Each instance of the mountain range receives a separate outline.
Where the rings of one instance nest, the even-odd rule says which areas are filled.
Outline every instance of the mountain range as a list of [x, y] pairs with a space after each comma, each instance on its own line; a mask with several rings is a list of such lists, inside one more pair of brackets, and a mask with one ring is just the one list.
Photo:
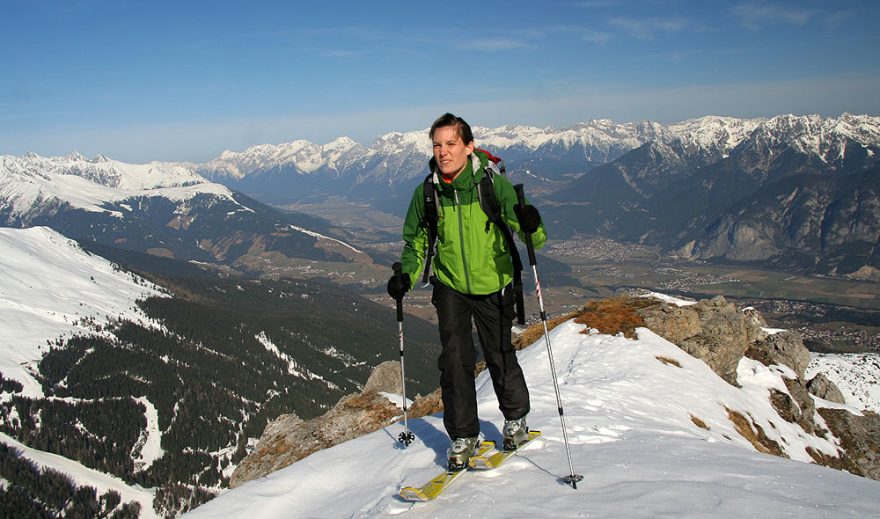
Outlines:
[[[588, 235], [659, 246], [670, 253], [690, 259], [747, 262], [803, 272], [880, 279], [880, 259], [876, 247], [880, 229], [877, 162], [880, 150], [880, 117], [845, 114], [835, 117], [783, 115], [767, 119], [706, 117], [669, 125], [650, 122], [618, 124], [607, 120], [590, 121], [562, 130], [524, 126], [474, 129], [476, 143], [503, 157], [514, 181], [524, 183], [541, 203], [554, 236]], [[240, 153], [226, 152], [217, 159], [194, 167], [200, 174], [272, 204], [282, 205], [335, 195], [402, 212], [431, 152], [426, 131], [384, 134], [369, 149], [345, 138], [322, 147], [302, 141], [274, 146], [257, 146]]]
[[46, 158], [31, 154], [20, 157], [0, 155], [0, 225], [23, 228], [37, 226], [51, 227], [67, 237], [98, 246], [136, 252], [249, 273], [279, 275], [279, 271], [298, 269], [317, 261], [343, 264], [372, 263], [368, 256], [356, 248], [330, 236], [333, 228], [327, 221], [302, 214], [279, 211], [217, 183], [209, 182], [185, 165], [164, 163], [130, 164], [99, 157], [88, 159], [74, 153], [64, 157]]
[[[654, 122], [622, 123], [598, 119], [563, 129], [524, 126], [474, 127], [476, 144], [504, 158], [513, 182], [524, 184], [548, 223], [552, 238], [593, 237], [657, 246], [670, 255], [697, 260], [739, 262], [806, 273], [880, 280], [880, 217], [878, 161], [880, 154], [880, 117], [845, 114], [838, 117], [780, 115], [772, 118], [750, 119], [710, 116], [667, 125]], [[415, 187], [424, 174], [431, 151], [427, 131], [385, 133], [368, 148], [344, 136], [322, 146], [301, 139], [287, 144], [253, 146], [241, 152], [227, 151], [208, 163], [129, 165], [100, 156], [89, 160], [75, 154], [48, 159], [34, 155], [0, 157], [0, 224], [10, 226], [48, 225], [71, 237], [120, 248], [219, 265], [245, 272], [293, 272], [312, 260], [364, 266], [391, 258], [350, 245], [356, 239], [333, 212], [346, 202], [401, 216]], [[327, 220], [272, 209], [322, 203]]]

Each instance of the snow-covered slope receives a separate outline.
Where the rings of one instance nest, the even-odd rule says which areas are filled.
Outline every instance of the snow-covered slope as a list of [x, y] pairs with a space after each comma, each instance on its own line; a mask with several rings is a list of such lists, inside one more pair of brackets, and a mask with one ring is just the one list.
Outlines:
[[[43, 397], [42, 387], [32, 374], [36, 364], [48, 349], [48, 343], [58, 338], [76, 335], [99, 335], [98, 329], [112, 319], [123, 318], [137, 321], [147, 318], [135, 305], [136, 299], [162, 295], [157, 287], [131, 274], [117, 270], [105, 259], [85, 252], [73, 241], [48, 228], [36, 227], [27, 229], [0, 228], [0, 316], [0, 371], [5, 379], [14, 379], [22, 384], [24, 390], [16, 395], [37, 399]], [[41, 467], [48, 467], [65, 474], [79, 486], [92, 486], [102, 493], [113, 490], [120, 494], [123, 504], [135, 500], [141, 504], [142, 517], [157, 517], [152, 508], [153, 495], [150, 491], [128, 485], [119, 478], [107, 475], [60, 456], [26, 447], [7, 435], [0, 433], [0, 441], [19, 449], [23, 456]], [[162, 455], [161, 439], [155, 407], [145, 398], [137, 398], [146, 408], [147, 427], [142, 437], [142, 447], [136, 454], [136, 464], [144, 470]], [[10, 399], [11, 393], [0, 393], [0, 399]], [[77, 399], [64, 399], [75, 404]]]
[[813, 353], [806, 374], [807, 379], [814, 377], [816, 373], [824, 373], [840, 390], [848, 404], [859, 409], [865, 409], [880, 413], [880, 354], [873, 353], [853, 354], [817, 354]]
[[[396, 442], [400, 424], [315, 454], [287, 468], [232, 490], [192, 512], [190, 517], [371, 517], [404, 514], [408, 517], [794, 517], [871, 517], [880, 509], [880, 483], [808, 463], [807, 446], [826, 453], [835, 452], [833, 441], [806, 435], [800, 428], [781, 419], [768, 401], [770, 387], [787, 392], [783, 378], [794, 373], [744, 359], [737, 370], [742, 389], [727, 384], [700, 361], [646, 329], [638, 329], [639, 340], [598, 334], [580, 334], [584, 327], [569, 321], [552, 330], [551, 335], [575, 472], [585, 477], [576, 490], [559, 483], [569, 472], [546, 349], [541, 341], [518, 353], [532, 394], [531, 428], [543, 430], [543, 436], [496, 471], [467, 474], [436, 501], [416, 505], [402, 501], [396, 496], [401, 486], [423, 483], [443, 468], [448, 441], [440, 417], [433, 416], [408, 422], [418, 441], [403, 450]], [[728, 409], [748, 416], [784, 448], [792, 460], [760, 454], [740, 435], [728, 417]], [[477, 379], [482, 431], [488, 438], [499, 439], [502, 420], [487, 373]]]
[[88, 160], [75, 152], [65, 157], [44, 157], [34, 154], [27, 154], [23, 156], [0, 156], [0, 202], [7, 217], [19, 217], [36, 210], [39, 206], [57, 201], [69, 204], [73, 207], [90, 211], [102, 212], [106, 203], [141, 196], [160, 196], [176, 202], [188, 200], [199, 194], [211, 194], [234, 201], [231, 191], [222, 185], [209, 182], [184, 165], [155, 162], [141, 165], [124, 163], [101, 156]]
[[145, 317], [133, 304], [137, 299], [161, 294], [157, 288], [130, 274], [116, 270], [106, 259], [84, 252], [75, 242], [48, 228], [36, 227], [27, 229], [0, 228], [0, 299], [0, 370], [5, 378], [20, 381], [24, 387], [23, 396], [38, 398], [44, 396], [41, 388], [30, 372], [48, 348], [48, 342], [60, 337], [78, 334], [94, 334], [96, 327], [106, 324], [109, 319], [121, 317], [136, 321]]

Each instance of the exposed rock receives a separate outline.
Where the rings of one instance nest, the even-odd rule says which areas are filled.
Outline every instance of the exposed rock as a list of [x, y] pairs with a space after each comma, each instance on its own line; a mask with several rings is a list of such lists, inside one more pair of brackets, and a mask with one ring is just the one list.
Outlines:
[[748, 350], [747, 356], [759, 361], [768, 366], [775, 364], [788, 366], [792, 369], [800, 380], [804, 379], [805, 372], [810, 360], [809, 350], [804, 346], [801, 336], [795, 332], [787, 331], [782, 331], [771, 335], [767, 335], [765, 339], [756, 341]]
[[822, 373], [818, 373], [808, 382], [806, 386], [810, 394], [814, 395], [825, 400], [841, 404], [846, 404], [844, 396], [837, 386]]
[[367, 381], [363, 391], [365, 392], [372, 391], [379, 393], [383, 392], [397, 394], [402, 394], [400, 367], [400, 363], [396, 361], [387, 361], [380, 364], [375, 368]]
[[821, 408], [818, 412], [823, 417], [833, 433], [841, 441], [841, 460], [846, 470], [876, 480], [880, 480], [880, 415], [872, 412], [866, 412], [864, 416], [856, 416], [843, 409], [835, 409]]
[[691, 355], [704, 361], [727, 382], [736, 385], [736, 371], [739, 361], [754, 340], [766, 336], [762, 329], [763, 320], [739, 311], [734, 304], [728, 303], [721, 295], [709, 300], [703, 300], [694, 305], [679, 307], [672, 306], [664, 303], [638, 310], [638, 314], [643, 318], [648, 328], [678, 346]]
[[686, 339], [696, 336], [702, 331], [699, 316], [691, 307], [680, 307], [663, 303], [658, 305], [642, 309], [637, 312], [645, 321], [646, 327], [672, 343], [679, 345]]
[[439, 387], [430, 394], [423, 397], [419, 397], [417, 396], [412, 405], [408, 410], [408, 414], [410, 418], [417, 418], [438, 413], [443, 411], [443, 405], [441, 397], [441, 391]]
[[[345, 396], [330, 410], [320, 417], [305, 421], [293, 414], [281, 416], [267, 425], [255, 450], [242, 461], [233, 473], [230, 482], [232, 488], [285, 467], [315, 452], [375, 431], [394, 423], [402, 417], [402, 411], [381, 393], [400, 393], [400, 363], [395, 361], [388, 361], [376, 367], [368, 380], [363, 392]], [[417, 397], [409, 410], [409, 418], [415, 418], [442, 410], [439, 389], [426, 397]]]
[[741, 310], [747, 322], [747, 331], [750, 333], [747, 339], [749, 343], [764, 339], [768, 334], [765, 330], [768, 326], [762, 315], [754, 307], [748, 307]]
[[385, 397], [373, 391], [343, 397], [327, 414], [312, 420], [304, 421], [290, 415], [286, 415], [269, 424], [262, 435], [255, 451], [248, 455], [238, 466], [231, 477], [229, 486], [233, 488], [245, 482], [258, 478], [285, 467], [315, 452], [377, 430], [391, 423], [400, 413], [399, 409]]

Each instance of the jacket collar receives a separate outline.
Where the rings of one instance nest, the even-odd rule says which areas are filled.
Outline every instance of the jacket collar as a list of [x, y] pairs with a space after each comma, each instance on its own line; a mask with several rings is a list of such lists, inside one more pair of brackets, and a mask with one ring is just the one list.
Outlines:
[[436, 159], [430, 158], [429, 166], [433, 176], [432, 181], [441, 189], [451, 186], [460, 191], [471, 187], [479, 183], [482, 178], [485, 174], [484, 170], [489, 162], [488, 158], [476, 151], [469, 155], [470, 162], [466, 166], [464, 170], [459, 174], [451, 184], [449, 184], [442, 180], [439, 170], [436, 166]]

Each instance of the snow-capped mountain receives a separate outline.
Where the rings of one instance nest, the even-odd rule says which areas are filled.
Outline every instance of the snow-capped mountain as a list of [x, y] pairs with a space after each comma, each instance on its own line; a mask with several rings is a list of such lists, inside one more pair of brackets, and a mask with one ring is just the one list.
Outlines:
[[659, 245], [669, 251], [690, 258], [761, 262], [768, 266], [817, 273], [879, 279], [880, 258], [875, 247], [880, 232], [878, 171], [880, 154], [880, 117], [844, 115], [837, 118], [782, 116], [763, 121], [741, 121], [710, 117], [676, 126], [671, 138], [649, 142], [555, 190], [547, 197], [556, 203], [546, 211], [560, 233], [575, 232]]
[[[875, 247], [880, 226], [874, 207], [878, 196], [876, 168], [880, 159], [880, 116], [842, 114], [838, 117], [782, 115], [764, 120], [709, 116], [668, 125], [653, 122], [621, 123], [598, 119], [562, 129], [510, 125], [497, 128], [474, 127], [476, 142], [505, 159], [512, 181], [523, 184], [539, 205], [551, 201], [544, 213], [556, 238], [579, 234], [657, 245], [675, 255], [704, 260], [756, 261], [806, 272], [880, 279], [880, 248]], [[0, 218], [8, 225], [51, 225], [71, 237], [126, 244], [130, 248], [206, 262], [235, 264], [244, 249], [223, 244], [217, 226], [270, 232], [275, 223], [288, 231], [283, 217], [263, 209], [228, 188], [279, 207], [298, 202], [333, 204], [349, 200], [399, 215], [405, 211], [415, 186], [425, 173], [431, 150], [426, 128], [415, 132], [387, 132], [367, 148], [345, 137], [321, 146], [301, 139], [287, 144], [253, 146], [241, 152], [227, 151], [210, 163], [127, 165], [100, 157], [88, 161], [78, 156], [48, 159], [32, 156], [1, 158]], [[287, 256], [326, 257], [326, 251], [296, 235]], [[151, 223], [123, 236], [106, 230], [110, 224], [131, 217]], [[91, 212], [90, 218], [103, 218], [97, 229], [92, 221], [83, 226], [81, 218], [55, 218], [71, 209]], [[300, 220], [296, 226], [327, 234], [331, 226]], [[227, 187], [204, 181], [203, 176]], [[169, 236], [168, 226], [179, 231]]]
[[348, 262], [368, 259], [355, 248], [334, 240], [323, 239], [331, 230], [327, 222], [304, 215], [281, 213], [224, 186], [207, 180], [186, 165], [165, 163], [129, 164], [100, 157], [87, 159], [78, 154], [48, 158], [30, 154], [20, 157], [0, 155], [0, 225], [16, 227], [49, 226], [69, 237], [102, 245], [160, 256], [250, 269], [259, 264], [254, 259], [277, 252], [288, 258], [301, 258]]
[[[395, 440], [402, 427], [400, 423], [312, 455], [284, 469], [234, 489], [189, 513], [187, 517], [347, 517], [372, 517], [405, 514], [409, 517], [532, 517], [661, 517], [869, 517], [880, 508], [880, 483], [812, 464], [810, 452], [830, 454], [837, 449], [836, 438], [808, 434], [779, 416], [770, 401], [773, 394], [789, 394], [786, 380], [796, 375], [786, 367], [741, 359], [737, 372], [740, 388], [723, 381], [708, 366], [647, 329], [639, 329], [637, 339], [600, 334], [570, 320], [550, 331], [572, 458], [569, 464], [543, 338], [518, 354], [532, 394], [531, 429], [541, 430], [543, 435], [495, 471], [466, 473], [435, 501], [412, 504], [396, 496], [403, 485], [421, 485], [442, 470], [448, 441], [439, 414], [408, 421], [418, 440], [404, 449]], [[477, 378], [478, 399], [483, 435], [497, 441], [503, 420], [487, 372]], [[737, 413], [783, 448], [786, 458], [759, 453], [733, 420]], [[576, 490], [559, 482], [572, 471], [584, 477]], [[860, 410], [815, 398], [817, 408]]]
[[4, 216], [26, 219], [27, 215], [39, 212], [41, 204], [63, 203], [73, 208], [94, 212], [107, 212], [107, 205], [138, 197], [151, 196], [160, 196], [176, 202], [184, 202], [200, 195], [209, 194], [239, 206], [241, 210], [248, 210], [235, 201], [231, 191], [222, 185], [211, 183], [184, 166], [168, 163], [154, 163], [139, 165], [123, 163], [99, 156], [89, 160], [76, 152], [64, 157], [44, 157], [34, 154], [27, 154], [23, 156], [0, 156], [0, 199]]

